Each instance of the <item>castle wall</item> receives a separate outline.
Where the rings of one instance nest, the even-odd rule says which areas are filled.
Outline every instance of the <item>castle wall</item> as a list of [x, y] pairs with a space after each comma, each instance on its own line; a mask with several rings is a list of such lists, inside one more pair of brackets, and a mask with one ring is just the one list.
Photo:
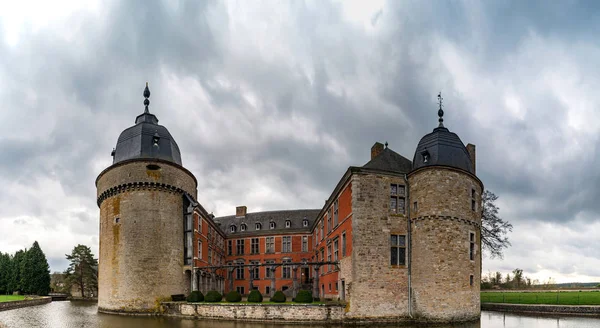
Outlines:
[[[481, 265], [480, 248], [481, 198], [482, 187], [479, 180], [464, 172], [446, 168], [432, 167], [415, 171], [409, 176], [410, 194], [412, 242], [412, 267], [413, 315], [423, 319], [444, 321], [477, 319], [480, 314], [480, 279]], [[470, 260], [470, 232], [475, 234], [475, 252], [472, 260]], [[475, 190], [476, 211], [472, 210], [471, 195]], [[469, 279], [473, 275], [472, 286]]]
[[349, 312], [345, 315], [350, 318], [362, 319], [387, 317], [388, 318], [403, 317], [408, 315], [408, 270], [406, 265], [391, 265], [390, 244], [390, 238], [392, 234], [407, 235], [407, 217], [403, 214], [397, 214], [390, 211], [390, 184], [404, 185], [404, 179], [400, 176], [355, 173], [352, 177], [352, 254], [351, 271], [352, 279], [347, 285], [347, 293], [346, 298], [349, 302]]
[[[176, 166], [162, 162], [146, 161], [133, 161], [112, 167], [102, 173], [97, 181], [100, 209], [99, 295], [98, 300], [99, 310], [118, 312], [154, 312], [161, 301], [173, 294], [187, 294], [190, 289], [190, 280], [184, 273], [183, 265], [184, 247], [183, 194], [184, 189], [195, 197], [195, 180], [189, 173]], [[148, 164], [159, 164], [160, 170], [147, 170]]]

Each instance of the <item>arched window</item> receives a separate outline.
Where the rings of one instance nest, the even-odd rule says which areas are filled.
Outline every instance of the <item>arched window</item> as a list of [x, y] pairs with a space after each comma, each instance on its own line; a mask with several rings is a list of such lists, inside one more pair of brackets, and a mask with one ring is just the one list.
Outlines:
[[309, 220], [305, 219], [303, 221], [303, 227], [308, 227], [308, 221]]
[[257, 222], [255, 226], [255, 230], [261, 230], [261, 223]]
[[240, 229], [242, 231], [246, 231], [246, 226], [247, 228], [246, 224], [242, 223]]
[[236, 231], [236, 227], [235, 225], [231, 225], [230, 227], [230, 231], [231, 233], [235, 233]]
[[270, 224], [270, 229], [275, 229], [276, 225], [275, 222], [271, 221]]
[[285, 222], [285, 226], [286, 228], [290, 228], [291, 226], [291, 222], [290, 220], [286, 220]]

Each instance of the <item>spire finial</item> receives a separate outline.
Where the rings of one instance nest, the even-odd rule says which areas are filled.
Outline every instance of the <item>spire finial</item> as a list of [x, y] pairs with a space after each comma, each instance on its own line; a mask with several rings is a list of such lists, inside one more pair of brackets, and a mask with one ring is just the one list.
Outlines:
[[148, 82], [146, 82], [146, 86], [144, 90], [143, 95], [145, 98], [144, 102], [145, 108], [145, 113], [149, 113], [149, 108], [148, 110], [149, 103], [150, 103], [148, 98], [150, 97], [150, 91], [148, 87]]
[[438, 97], [439, 111], [438, 109], [439, 123], [439, 127], [444, 127], [443, 122], [443, 118], [444, 112], [442, 108], [443, 108], [443, 99], [441, 95], [441, 93], [440, 91], [437, 97]]
[[384, 143], [386, 150], [388, 147], [388, 143], [386, 140], [385, 145]]

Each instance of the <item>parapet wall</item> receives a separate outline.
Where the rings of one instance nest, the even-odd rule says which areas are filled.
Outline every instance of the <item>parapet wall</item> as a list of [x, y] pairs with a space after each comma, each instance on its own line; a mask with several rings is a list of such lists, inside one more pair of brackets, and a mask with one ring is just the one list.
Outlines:
[[42, 297], [28, 300], [16, 301], [0, 302], [0, 311], [26, 307], [45, 304], [52, 302], [52, 298], [48, 296], [46, 297]]
[[218, 319], [249, 321], [290, 322], [341, 322], [344, 317], [344, 305], [338, 305], [296, 304], [231, 304], [215, 303], [217, 304], [203, 303], [162, 302], [164, 315], [171, 316], [182, 316], [186, 317]]

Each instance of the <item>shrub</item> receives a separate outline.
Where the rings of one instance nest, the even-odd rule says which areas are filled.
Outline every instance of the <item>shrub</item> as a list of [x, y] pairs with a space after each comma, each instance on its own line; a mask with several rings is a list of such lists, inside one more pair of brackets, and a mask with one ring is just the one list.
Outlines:
[[206, 302], [219, 302], [222, 300], [222, 296], [219, 292], [215, 291], [208, 291], [204, 298], [205, 303]]
[[241, 294], [239, 292], [235, 291], [228, 292], [225, 298], [227, 302], [240, 302], [242, 298]]
[[199, 291], [192, 291], [188, 297], [187, 298], [187, 302], [200, 302], [204, 301], [204, 295]]
[[259, 290], [252, 290], [249, 295], [247, 299], [248, 302], [261, 302], [263, 301], [263, 297], [260, 292]]
[[273, 302], [282, 303], [286, 301], [286, 298], [285, 294], [281, 291], [276, 291], [273, 296], [273, 297], [270, 298], [270, 301]]
[[299, 290], [296, 297], [295, 296], [294, 302], [299, 303], [312, 303], [313, 301], [313, 299], [312, 292], [308, 290]]

